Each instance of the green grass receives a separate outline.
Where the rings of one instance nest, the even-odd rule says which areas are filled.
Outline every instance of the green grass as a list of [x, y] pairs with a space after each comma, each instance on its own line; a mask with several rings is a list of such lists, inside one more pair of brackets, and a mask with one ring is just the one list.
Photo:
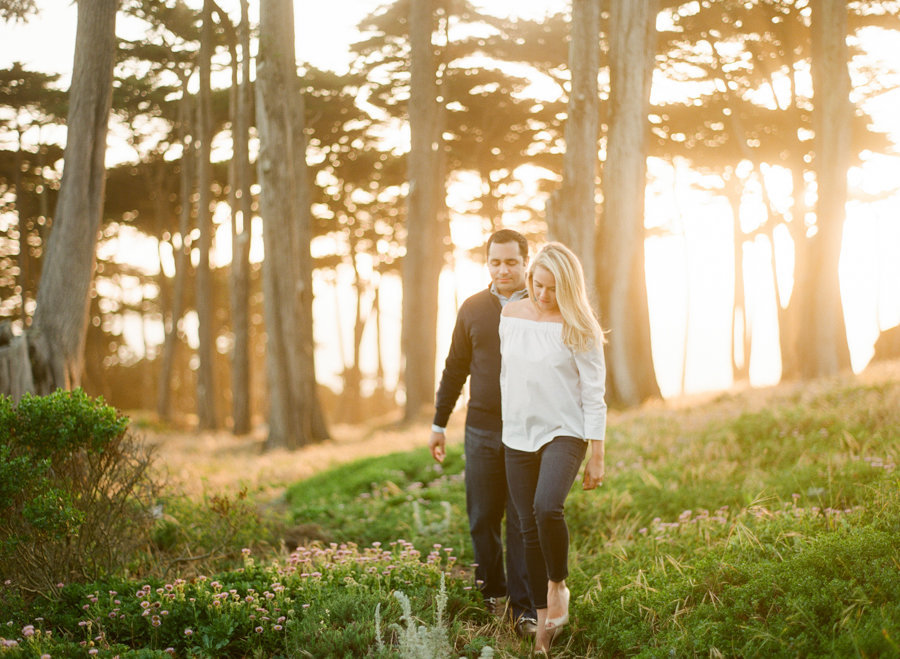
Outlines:
[[[897, 469], [900, 434], [900, 384], [866, 386], [844, 383], [820, 392], [783, 397], [755, 411], [734, 411], [742, 401], [725, 397], [696, 410], [636, 415], [630, 421], [612, 424], [607, 449], [608, 476], [601, 491], [584, 493], [576, 484], [566, 506], [572, 541], [573, 624], [562, 651], [569, 656], [900, 656], [900, 480]], [[425, 450], [350, 464], [292, 487], [289, 498], [295, 520], [320, 524], [331, 537], [369, 542], [404, 536], [418, 543], [451, 543], [464, 564], [470, 561], [458, 448], [440, 477]], [[451, 525], [436, 532], [417, 532], [410, 510], [413, 500], [434, 514], [436, 501], [451, 504]], [[504, 636], [493, 640], [493, 646], [516, 656], [522, 645]]]
[[[572, 542], [570, 555], [571, 623], [555, 647], [556, 657], [709, 657], [730, 656], [801, 657], [900, 657], [900, 419], [900, 381], [871, 386], [847, 381], [827, 387], [820, 383], [802, 394], [771, 394], [762, 406], [757, 397], [724, 396], [709, 404], [680, 411], [646, 410], [612, 419], [607, 448], [607, 478], [601, 490], [584, 492], [576, 485], [566, 504]], [[324, 554], [319, 577], [283, 575], [286, 557], [267, 556], [204, 581], [187, 581], [182, 602], [158, 630], [136, 620], [140, 615], [139, 582], [123, 577], [101, 584], [67, 586], [54, 599], [29, 601], [0, 592], [0, 637], [22, 641], [10, 656], [39, 656], [37, 648], [54, 656], [84, 656], [80, 642], [92, 639], [77, 623], [108, 618], [112, 606], [102, 594], [94, 604], [91, 593], [124, 592], [121, 622], [105, 623], [100, 656], [162, 656], [166, 646], [183, 656], [385, 656], [375, 648], [374, 610], [380, 607], [384, 640], [397, 642], [401, 612], [393, 592], [407, 593], [420, 624], [431, 624], [439, 573], [447, 574], [449, 633], [455, 656], [475, 657], [487, 645], [499, 656], [527, 656], [530, 646], [480, 611], [471, 584], [471, 551], [468, 537], [460, 445], [452, 444], [444, 467], [436, 467], [426, 449], [349, 463], [293, 485], [286, 494], [292, 524], [317, 526], [322, 536], [334, 541], [309, 549]], [[293, 603], [276, 613], [286, 616], [281, 633], [256, 632], [254, 612], [234, 599], [225, 617], [211, 608], [213, 578], [244, 598], [256, 598], [280, 579]], [[21, 630], [38, 618], [41, 631], [53, 631], [52, 639], [23, 638]], [[340, 560], [341, 551], [349, 551], [353, 561]]]
[[401, 538], [423, 547], [430, 547], [436, 544], [453, 549], [460, 558], [470, 557], [470, 551], [463, 479], [464, 464], [460, 446], [450, 446], [443, 465], [435, 464], [427, 448], [349, 463], [295, 484], [287, 490], [286, 497], [295, 521], [320, 526], [327, 537], [340, 541], [351, 541], [366, 545], [376, 542], [386, 543]]

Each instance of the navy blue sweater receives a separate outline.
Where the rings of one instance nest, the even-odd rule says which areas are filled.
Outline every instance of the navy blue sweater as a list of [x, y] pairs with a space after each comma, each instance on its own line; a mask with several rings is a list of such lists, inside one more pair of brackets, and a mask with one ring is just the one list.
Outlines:
[[471, 376], [470, 395], [466, 420], [466, 424], [480, 429], [498, 432], [502, 430], [501, 400], [499, 379], [501, 358], [500, 353], [499, 324], [502, 307], [499, 300], [488, 288], [468, 298], [460, 307], [452, 337], [451, 344], [436, 396], [436, 410], [433, 423], [444, 428], [458, 399], [467, 377]]

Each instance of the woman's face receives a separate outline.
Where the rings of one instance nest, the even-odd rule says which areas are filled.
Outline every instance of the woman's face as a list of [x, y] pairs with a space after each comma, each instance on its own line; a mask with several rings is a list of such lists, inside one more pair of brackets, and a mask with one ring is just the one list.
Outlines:
[[553, 312], [558, 311], [558, 306], [556, 296], [556, 283], [553, 274], [548, 270], [542, 266], [538, 265], [534, 269], [532, 276], [532, 284], [534, 295], [534, 301], [540, 310], [546, 312]]

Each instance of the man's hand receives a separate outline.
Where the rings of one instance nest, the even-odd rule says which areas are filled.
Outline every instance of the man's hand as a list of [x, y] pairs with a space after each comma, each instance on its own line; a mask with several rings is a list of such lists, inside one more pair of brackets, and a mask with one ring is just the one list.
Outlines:
[[442, 463], [446, 455], [445, 448], [445, 432], [432, 431], [430, 438], [429, 445], [430, 450], [433, 457], [438, 463]]

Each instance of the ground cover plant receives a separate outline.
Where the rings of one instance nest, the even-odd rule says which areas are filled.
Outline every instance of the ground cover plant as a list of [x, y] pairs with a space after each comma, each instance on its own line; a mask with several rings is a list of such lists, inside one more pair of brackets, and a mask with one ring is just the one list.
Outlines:
[[[0, 629], [0, 652], [14, 656], [163, 656], [242, 657], [309, 656], [320, 657], [393, 656], [392, 638], [402, 634], [403, 601], [392, 594], [400, 592], [407, 603], [412, 602], [426, 629], [435, 627], [425, 613], [439, 601], [444, 618], [465, 619], [465, 611], [473, 606], [471, 595], [458, 580], [445, 581], [443, 575], [455, 559], [447, 553], [434, 551], [425, 557], [409, 543], [395, 542], [389, 547], [375, 546], [361, 549], [353, 545], [300, 547], [282, 560], [257, 562], [248, 549], [242, 567], [211, 577], [200, 575], [189, 580], [178, 578], [171, 581], [114, 579], [99, 583], [62, 585], [53, 598], [25, 603], [8, 584], [1, 591], [4, 618], [12, 616]], [[439, 630], [447, 639], [459, 637], [458, 622]], [[378, 610], [383, 632], [376, 638], [375, 615]]]
[[[896, 470], [900, 432], [900, 384], [895, 378], [870, 384], [847, 378], [813, 386], [724, 396], [707, 404], [681, 409], [658, 406], [613, 416], [607, 450], [608, 478], [600, 491], [583, 493], [576, 486], [567, 504], [572, 540], [571, 557], [572, 621], [553, 649], [557, 657], [682, 656], [900, 656], [900, 472]], [[530, 646], [481, 611], [472, 585], [460, 446], [452, 444], [444, 466], [435, 466], [425, 448], [345, 464], [292, 485], [283, 496], [288, 518], [269, 523], [260, 518], [249, 535], [234, 534], [214, 572], [203, 573], [195, 563], [169, 563], [166, 575], [148, 570], [138, 578], [139, 560], [121, 574], [89, 583], [70, 583], [44, 597], [32, 598], [9, 582], [0, 593], [0, 656], [156, 656], [429, 656], [422, 643], [444, 656], [528, 656]], [[296, 550], [278, 546], [278, 526], [306, 528], [319, 539]], [[176, 528], [202, 526], [217, 515], [195, 512], [192, 519], [172, 504]], [[225, 507], [233, 515], [250, 515], [253, 492]], [[216, 533], [180, 530], [180, 552], [191, 538], [210, 538]], [[258, 542], [243, 553], [237, 545], [252, 535]], [[232, 518], [223, 528], [244, 526]]]

